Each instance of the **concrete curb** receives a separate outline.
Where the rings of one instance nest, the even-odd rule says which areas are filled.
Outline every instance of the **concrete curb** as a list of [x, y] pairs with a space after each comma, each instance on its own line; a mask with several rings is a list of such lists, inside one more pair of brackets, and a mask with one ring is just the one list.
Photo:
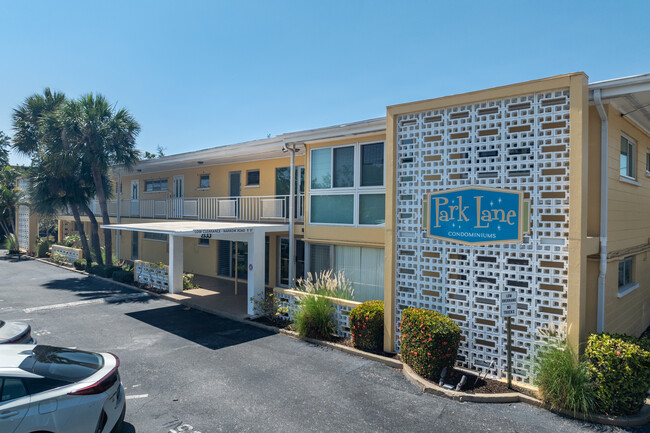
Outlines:
[[425, 393], [436, 395], [460, 402], [493, 403], [524, 403], [556, 413], [563, 416], [589, 422], [622, 427], [634, 427], [643, 426], [650, 423], [650, 399], [646, 400], [645, 405], [639, 413], [631, 416], [610, 416], [597, 414], [589, 415], [558, 409], [552, 409], [549, 405], [534, 397], [520, 392], [493, 394], [472, 394], [445, 389], [423, 378], [416, 373], [406, 364], [398, 360], [379, 355], [366, 352], [347, 346], [336, 343], [301, 337], [298, 333], [290, 330], [267, 325], [219, 311], [184, 302], [165, 293], [159, 294], [148, 290], [64, 266], [42, 259], [30, 257], [31, 259], [67, 270], [149, 294], [153, 297], [162, 298], [193, 309], [218, 316], [313, 344], [338, 350], [349, 354], [380, 363], [396, 369], [401, 369], [405, 378]]
[[402, 371], [406, 379], [417, 387], [423, 392], [445, 397], [456, 401], [465, 402], [490, 403], [514, 403], [521, 402], [556, 413], [563, 416], [589, 422], [622, 427], [636, 427], [645, 425], [650, 423], [650, 401], [646, 399], [646, 403], [643, 408], [638, 414], [627, 416], [610, 416], [598, 414], [587, 415], [582, 413], [574, 413], [570, 411], [559, 409], [553, 409], [547, 404], [538, 399], [528, 395], [517, 392], [496, 394], [471, 394], [444, 389], [433, 383], [423, 378], [413, 371], [408, 365], [404, 364]]

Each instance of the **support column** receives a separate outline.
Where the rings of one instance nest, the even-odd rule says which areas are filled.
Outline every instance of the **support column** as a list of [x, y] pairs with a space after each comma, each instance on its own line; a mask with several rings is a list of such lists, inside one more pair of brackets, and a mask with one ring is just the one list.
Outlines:
[[261, 230], [255, 229], [253, 233], [249, 238], [248, 243], [248, 277], [247, 284], [248, 294], [247, 292], [248, 301], [247, 314], [251, 315], [255, 314], [254, 308], [255, 304], [254, 300], [264, 298], [265, 288], [264, 276], [265, 258], [265, 233]]
[[169, 235], [169, 293], [182, 293], [183, 287], [183, 237], [179, 236]]

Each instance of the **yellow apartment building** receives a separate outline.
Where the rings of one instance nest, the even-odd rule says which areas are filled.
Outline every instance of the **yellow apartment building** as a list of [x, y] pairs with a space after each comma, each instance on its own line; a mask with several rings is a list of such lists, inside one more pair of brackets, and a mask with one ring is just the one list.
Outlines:
[[[385, 303], [385, 349], [398, 351], [401, 310], [411, 306], [441, 311], [456, 321], [463, 330], [459, 364], [504, 375], [506, 360], [505, 324], [500, 303], [507, 292], [516, 298], [516, 312], [512, 318], [514, 378], [528, 382], [539, 330], [552, 325], [567, 325], [569, 341], [582, 344], [590, 332], [641, 333], [650, 325], [650, 96], [650, 74], [591, 83], [582, 72], [463, 94], [388, 106], [386, 117], [143, 161], [129, 171], [115, 167], [116, 199], [109, 203], [119, 259], [169, 263], [169, 291], [178, 292], [178, 276], [187, 271], [224, 282], [247, 281], [239, 304], [233, 305], [233, 314], [254, 314], [251, 298], [274, 288], [289, 288], [292, 280], [325, 269], [342, 270], [353, 283], [356, 301], [379, 299]], [[75, 230], [72, 217], [60, 216], [60, 237]], [[18, 217], [22, 235], [30, 245], [29, 217]]]

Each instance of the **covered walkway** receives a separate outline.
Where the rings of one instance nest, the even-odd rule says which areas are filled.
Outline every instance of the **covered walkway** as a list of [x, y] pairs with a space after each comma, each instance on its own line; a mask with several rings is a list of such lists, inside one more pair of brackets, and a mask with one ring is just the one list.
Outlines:
[[[246, 290], [242, 290], [247, 314], [254, 315], [255, 299], [263, 299], [265, 290], [264, 276], [265, 264], [265, 237], [268, 233], [289, 232], [289, 224], [271, 224], [234, 222], [172, 221], [125, 224], [113, 224], [100, 226], [107, 229], [164, 234], [168, 236], [169, 264], [168, 281], [169, 293], [179, 296], [191, 296], [195, 299], [206, 298], [212, 295], [209, 291], [196, 293], [183, 292], [182, 288], [184, 255], [183, 246], [184, 237], [218, 240], [238, 241], [248, 243], [248, 265]], [[233, 307], [240, 302], [239, 296], [232, 297]], [[232, 291], [234, 296], [234, 282]]]
[[199, 275], [195, 275], [194, 281], [199, 287], [198, 289], [186, 290], [181, 293], [171, 294], [168, 296], [183, 302], [183, 304], [202, 310], [206, 310], [210, 311], [214, 310], [241, 318], [247, 316], [247, 281], [239, 282], [237, 286], [237, 293], [235, 293], [235, 282], [221, 278]]

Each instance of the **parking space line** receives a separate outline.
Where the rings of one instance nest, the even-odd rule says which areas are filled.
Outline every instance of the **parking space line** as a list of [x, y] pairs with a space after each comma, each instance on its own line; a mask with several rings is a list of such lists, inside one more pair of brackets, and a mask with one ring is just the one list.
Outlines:
[[117, 302], [134, 299], [144, 298], [148, 298], [151, 296], [146, 293], [134, 293], [136, 294], [131, 294], [106, 297], [88, 300], [69, 302], [67, 303], [48, 305], [23, 309], [23, 312], [27, 313], [31, 313], [36, 311], [51, 310], [61, 309], [71, 307], [94, 304], [109, 302]]
[[146, 394], [140, 394], [138, 395], [129, 395], [125, 396], [125, 398], [126, 400], [137, 399], [147, 398], [150, 395]]

